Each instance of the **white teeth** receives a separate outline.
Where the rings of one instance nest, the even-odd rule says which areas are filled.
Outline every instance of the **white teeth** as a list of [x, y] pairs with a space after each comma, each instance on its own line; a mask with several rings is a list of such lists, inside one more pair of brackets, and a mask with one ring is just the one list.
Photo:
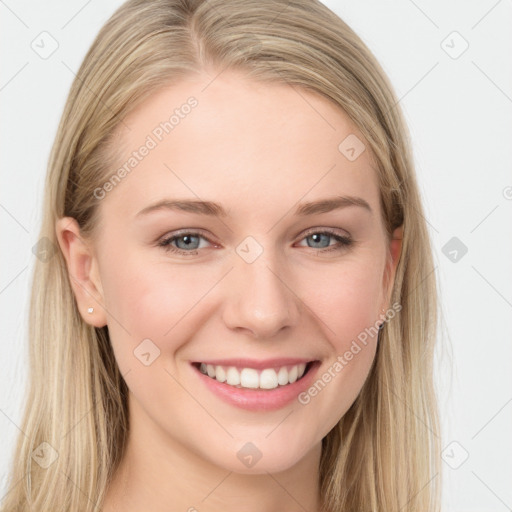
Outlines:
[[223, 367], [221, 366], [216, 366], [215, 369], [215, 378], [220, 382], [225, 382], [226, 380], [226, 373]]
[[254, 389], [274, 389], [278, 387], [294, 383], [304, 375], [306, 364], [303, 363], [289, 367], [284, 366], [278, 369], [268, 368], [261, 371], [251, 368], [244, 368], [240, 371], [235, 367], [224, 367], [220, 365], [215, 366], [210, 364], [200, 363], [200, 370], [203, 374], [232, 386]]
[[259, 388], [259, 378], [257, 370], [249, 368], [245, 368], [241, 371], [240, 378], [240, 383], [242, 387], [251, 388]]
[[266, 369], [262, 371], [260, 377], [260, 381], [259, 387], [266, 389], [275, 389], [278, 385], [278, 380], [276, 371], [273, 369]]
[[297, 366], [293, 366], [289, 372], [288, 378], [290, 383], [294, 383], [297, 379], [298, 375], [298, 370]]
[[236, 368], [234, 367], [229, 367], [227, 371], [227, 384], [234, 386], [240, 385], [240, 374]]
[[279, 385], [285, 385], [289, 383], [288, 378], [288, 372], [286, 368], [287, 367], [281, 367], [279, 371], [277, 376]]

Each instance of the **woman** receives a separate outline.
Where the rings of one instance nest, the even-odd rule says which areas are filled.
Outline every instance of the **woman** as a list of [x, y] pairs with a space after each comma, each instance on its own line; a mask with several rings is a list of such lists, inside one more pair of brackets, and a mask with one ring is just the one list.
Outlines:
[[50, 158], [41, 237], [49, 239], [54, 256], [35, 265], [30, 324], [30, 389], [11, 478], [3, 511], [223, 510], [410, 511], [439, 510], [440, 481], [438, 412], [431, 376], [436, 328], [436, 285], [430, 246], [405, 127], [393, 90], [376, 60], [351, 29], [318, 1], [129, 0], [103, 26], [74, 80]]

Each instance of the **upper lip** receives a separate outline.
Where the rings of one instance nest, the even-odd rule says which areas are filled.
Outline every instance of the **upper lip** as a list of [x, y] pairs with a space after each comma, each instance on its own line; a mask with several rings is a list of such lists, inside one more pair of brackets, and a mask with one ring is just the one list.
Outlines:
[[194, 361], [193, 363], [197, 364], [201, 363], [208, 364], [215, 366], [218, 365], [227, 367], [234, 366], [232, 367], [261, 369], [277, 367], [298, 365], [303, 363], [306, 364], [315, 360], [316, 359], [296, 358], [278, 358], [262, 360], [243, 358], [238, 358], [234, 359], [222, 359], [206, 360]]

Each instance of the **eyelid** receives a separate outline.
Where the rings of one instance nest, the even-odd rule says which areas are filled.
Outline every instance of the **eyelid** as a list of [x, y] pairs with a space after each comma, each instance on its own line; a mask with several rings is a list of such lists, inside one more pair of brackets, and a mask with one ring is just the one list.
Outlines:
[[179, 229], [175, 231], [168, 232], [160, 237], [159, 237], [158, 241], [164, 241], [172, 238], [176, 238], [187, 234], [194, 235], [199, 235], [207, 240], [211, 243], [214, 244], [214, 243], [210, 236], [206, 234], [206, 231], [200, 228], [182, 228], [184, 229]]
[[345, 238], [352, 238], [350, 234], [345, 230], [340, 229], [342, 228], [320, 227], [313, 227], [315, 228], [310, 228], [300, 233], [301, 239], [315, 233], [327, 233]]

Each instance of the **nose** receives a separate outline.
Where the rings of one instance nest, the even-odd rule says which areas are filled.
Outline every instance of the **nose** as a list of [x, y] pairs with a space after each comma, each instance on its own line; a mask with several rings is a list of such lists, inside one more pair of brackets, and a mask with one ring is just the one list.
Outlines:
[[277, 262], [275, 258], [266, 257], [261, 256], [251, 264], [242, 260], [236, 261], [234, 267], [225, 283], [225, 307], [223, 313], [224, 322], [231, 329], [238, 331], [248, 331], [253, 338], [262, 339], [272, 338], [286, 328], [296, 325], [300, 317], [301, 301], [293, 287], [292, 279], [285, 266]]

